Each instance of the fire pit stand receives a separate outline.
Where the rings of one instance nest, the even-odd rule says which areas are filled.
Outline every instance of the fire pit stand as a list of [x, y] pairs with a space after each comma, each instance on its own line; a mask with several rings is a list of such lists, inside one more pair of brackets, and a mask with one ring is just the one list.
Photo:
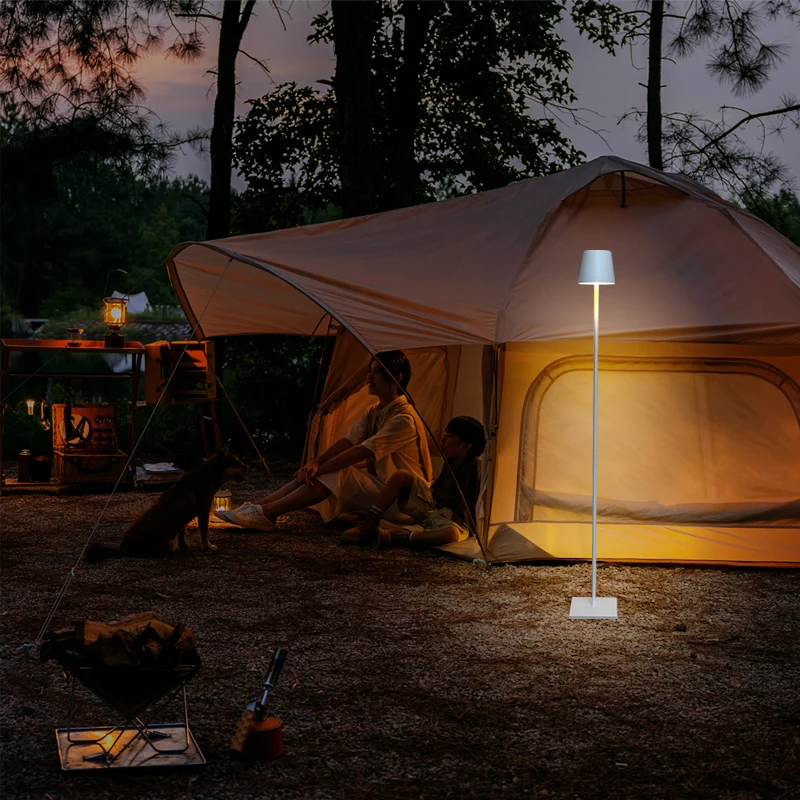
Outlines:
[[112, 727], [72, 727], [76, 678], [89, 687], [95, 682], [85, 667], [71, 673], [70, 702], [67, 727], [55, 730], [62, 771], [72, 771], [117, 768], [127, 769], [147, 767], [195, 767], [204, 765], [206, 761], [195, 740], [189, 725], [186, 683], [198, 670], [194, 664], [177, 667], [170, 676], [179, 685], [172, 687], [170, 700], [182, 694], [184, 722], [151, 724], [142, 719], [142, 715], [150, 705], [167, 696], [168, 692], [155, 697], [143, 708], [139, 702], [136, 715], [128, 716], [131, 706], [127, 704], [110, 702], [106, 692], [92, 691], [116, 712], [122, 713], [124, 720]]

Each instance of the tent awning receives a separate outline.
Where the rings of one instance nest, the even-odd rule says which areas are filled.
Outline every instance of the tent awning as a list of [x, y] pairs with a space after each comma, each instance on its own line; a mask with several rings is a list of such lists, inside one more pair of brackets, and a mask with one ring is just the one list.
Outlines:
[[605, 157], [562, 172], [483, 193], [358, 218], [175, 247], [167, 262], [170, 278], [185, 312], [201, 337], [264, 333], [323, 334], [322, 318], [329, 313], [373, 351], [396, 348], [582, 338], [591, 336], [591, 293], [576, 282], [583, 249], [608, 249], [613, 252], [618, 284], [602, 291], [602, 336], [638, 340], [800, 343], [800, 250], [766, 224], [688, 179], [613, 157]]

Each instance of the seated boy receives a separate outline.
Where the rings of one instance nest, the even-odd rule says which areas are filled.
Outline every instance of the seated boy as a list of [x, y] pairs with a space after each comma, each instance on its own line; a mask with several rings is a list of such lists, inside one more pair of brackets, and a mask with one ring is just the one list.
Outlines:
[[[417, 549], [465, 540], [475, 525], [475, 511], [480, 485], [480, 463], [478, 459], [486, 447], [485, 431], [481, 423], [470, 416], [454, 417], [446, 427], [442, 442], [442, 452], [447, 462], [443, 467], [439, 476], [430, 487], [418, 477], [403, 469], [391, 475], [375, 504], [371, 506], [365, 522], [343, 534], [342, 541], [349, 543], [377, 542], [378, 547], [406, 544]], [[400, 526], [380, 524], [384, 513], [396, 500], [400, 511], [411, 517], [422, 530], [410, 531]]]

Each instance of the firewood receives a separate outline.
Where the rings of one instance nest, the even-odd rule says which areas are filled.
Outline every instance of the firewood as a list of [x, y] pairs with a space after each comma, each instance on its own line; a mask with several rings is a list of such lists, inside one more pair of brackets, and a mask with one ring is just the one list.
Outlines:
[[150, 611], [131, 615], [106, 623], [89, 620], [84, 620], [76, 624], [75, 631], [77, 638], [82, 642], [84, 646], [89, 647], [96, 643], [101, 637], [108, 637], [121, 630], [137, 635], [148, 627], [153, 628], [163, 640], [167, 638], [174, 632], [174, 627], [164, 622], [156, 616], [154, 612]]
[[122, 666], [133, 667], [140, 662], [142, 655], [142, 648], [136, 636], [124, 630], [120, 630], [110, 636], [101, 638], [101, 656], [103, 664], [110, 667]]

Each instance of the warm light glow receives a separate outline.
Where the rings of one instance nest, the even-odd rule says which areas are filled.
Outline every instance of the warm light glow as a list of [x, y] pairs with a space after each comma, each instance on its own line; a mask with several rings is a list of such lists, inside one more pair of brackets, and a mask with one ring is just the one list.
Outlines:
[[232, 508], [232, 495], [230, 491], [226, 490], [219, 490], [214, 496], [212, 506], [212, 511], [229, 510]]
[[26, 401], [27, 411], [28, 415], [32, 416], [34, 414], [34, 410], [35, 402], [33, 399], [29, 399], [27, 400]]
[[114, 331], [118, 331], [126, 321], [126, 311], [127, 299], [109, 297], [104, 299], [104, 320], [110, 329]]

